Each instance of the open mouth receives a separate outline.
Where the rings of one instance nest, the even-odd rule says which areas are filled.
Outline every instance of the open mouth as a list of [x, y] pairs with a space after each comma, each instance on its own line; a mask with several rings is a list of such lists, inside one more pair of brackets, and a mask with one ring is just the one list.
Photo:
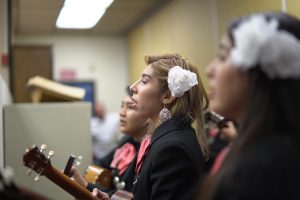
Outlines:
[[131, 98], [133, 103], [130, 105], [134, 108], [135, 108], [137, 104], [137, 102], [132, 96]]
[[124, 126], [126, 123], [126, 121], [124, 120], [120, 120], [120, 126]]
[[210, 100], [214, 98], [215, 94], [214, 88], [211, 86], [210, 85], [209, 90], [208, 97]]

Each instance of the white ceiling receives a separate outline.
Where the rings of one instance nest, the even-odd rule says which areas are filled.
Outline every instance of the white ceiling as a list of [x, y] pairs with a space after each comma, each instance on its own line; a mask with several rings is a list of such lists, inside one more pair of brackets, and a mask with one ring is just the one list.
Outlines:
[[86, 30], [68, 30], [56, 29], [55, 24], [56, 20], [62, 6], [63, 6], [64, 0], [12, 0], [12, 14], [14, 34], [44, 34], [67, 33], [83, 33], [106, 34], [126, 34], [132, 27], [141, 22], [163, 6], [170, 2], [170, 0], [115, 0], [107, 10], [105, 14], [94, 28]]

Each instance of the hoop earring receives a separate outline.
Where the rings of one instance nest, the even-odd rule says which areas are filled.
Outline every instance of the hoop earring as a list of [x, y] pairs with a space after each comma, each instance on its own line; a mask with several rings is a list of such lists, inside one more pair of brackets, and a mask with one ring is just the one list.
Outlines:
[[159, 116], [159, 122], [162, 123], [172, 118], [172, 115], [169, 109], [166, 108], [164, 104], [164, 108], [160, 111]]

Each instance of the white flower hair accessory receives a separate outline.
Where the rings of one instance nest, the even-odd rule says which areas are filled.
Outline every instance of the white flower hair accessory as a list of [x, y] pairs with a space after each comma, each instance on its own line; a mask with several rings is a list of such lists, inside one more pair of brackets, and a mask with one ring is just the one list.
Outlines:
[[194, 73], [188, 70], [186, 70], [179, 66], [175, 66], [169, 70], [168, 75], [168, 84], [169, 90], [170, 90], [173, 97], [179, 97], [183, 96], [185, 92], [189, 90], [193, 86], [198, 84], [197, 77], [198, 76]]
[[233, 35], [235, 43], [235, 47], [231, 51], [230, 57], [231, 63], [235, 65], [235, 67], [245, 70], [249, 70], [249, 69], [259, 65], [262, 71], [265, 72], [268, 77], [272, 79], [277, 78], [300, 78], [300, 42], [295, 36], [284, 30], [278, 30], [278, 21], [274, 19], [267, 21], [263, 15], [256, 15], [243, 22], [240, 26], [233, 30]]

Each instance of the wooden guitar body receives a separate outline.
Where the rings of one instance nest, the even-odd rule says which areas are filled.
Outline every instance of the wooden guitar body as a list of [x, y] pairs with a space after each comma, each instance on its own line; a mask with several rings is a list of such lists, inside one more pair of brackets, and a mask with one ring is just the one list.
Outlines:
[[112, 188], [112, 178], [111, 171], [105, 168], [100, 167], [95, 165], [89, 165], [87, 169], [85, 174], [84, 177], [89, 183], [98, 184], [106, 188]]

